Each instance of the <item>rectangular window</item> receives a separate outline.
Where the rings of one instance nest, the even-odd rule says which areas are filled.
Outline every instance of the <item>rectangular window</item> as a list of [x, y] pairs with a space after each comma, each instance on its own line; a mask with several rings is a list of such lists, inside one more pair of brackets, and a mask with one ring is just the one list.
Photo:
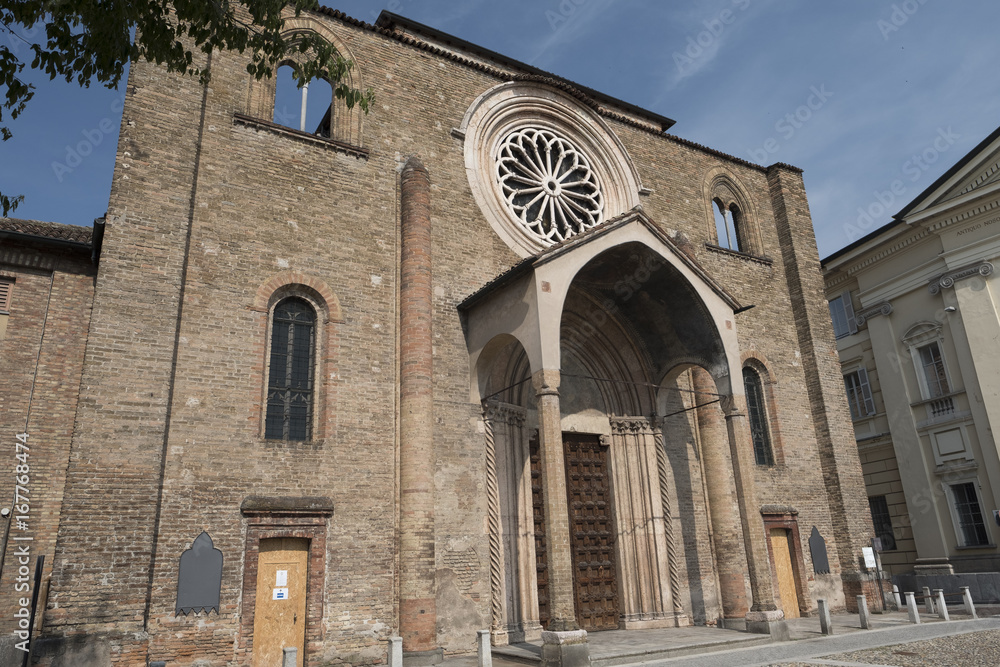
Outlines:
[[890, 515], [885, 496], [872, 496], [868, 498], [876, 537], [881, 540], [883, 551], [893, 551], [897, 549]]
[[844, 376], [844, 382], [851, 414], [853, 421], [876, 414], [876, 410], [869, 383], [866, 368], [861, 368], [856, 371]]
[[959, 530], [963, 538], [964, 546], [980, 546], [989, 544], [989, 537], [983, 517], [974, 482], [963, 483], [951, 485], [951, 489], [954, 499], [955, 509], [959, 524]]
[[13, 281], [8, 279], [0, 278], [0, 312], [9, 312], [10, 304], [10, 299], [13, 286]]
[[829, 307], [836, 338], [841, 338], [856, 333], [858, 329], [849, 291], [845, 291], [842, 295], [829, 301]]
[[923, 374], [928, 392], [927, 398], [933, 398], [945, 395], [950, 392], [940, 348], [937, 342], [933, 342], [918, 349]]

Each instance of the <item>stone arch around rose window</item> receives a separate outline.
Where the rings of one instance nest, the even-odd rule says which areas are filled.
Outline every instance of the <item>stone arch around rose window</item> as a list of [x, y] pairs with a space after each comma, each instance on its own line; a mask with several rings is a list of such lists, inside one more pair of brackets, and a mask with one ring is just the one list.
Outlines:
[[[455, 135], [464, 139], [466, 173], [475, 199], [493, 230], [520, 257], [529, 257], [562, 240], [628, 211], [639, 204], [639, 193], [642, 188], [638, 173], [622, 142], [596, 113], [565, 93], [542, 83], [517, 81], [501, 84], [483, 93], [471, 105]], [[510, 191], [504, 192], [504, 184], [515, 184], [529, 188], [548, 188], [548, 198], [557, 209], [559, 201], [566, 202], [561, 212], [551, 209], [553, 217], [562, 224], [565, 214], [579, 213], [584, 222], [577, 229], [547, 235], [529, 227], [515, 209]], [[516, 177], [500, 183], [501, 171], [511, 166], [512, 152], [533, 142], [546, 145], [569, 160], [563, 165], [578, 164], [580, 169], [540, 175], [529, 169], [528, 176], [539, 183], [524, 183]], [[579, 182], [579, 193], [561, 186]]]

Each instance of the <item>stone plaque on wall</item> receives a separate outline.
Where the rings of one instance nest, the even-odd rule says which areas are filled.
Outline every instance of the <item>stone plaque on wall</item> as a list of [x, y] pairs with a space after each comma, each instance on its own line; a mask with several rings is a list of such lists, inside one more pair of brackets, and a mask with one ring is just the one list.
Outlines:
[[221, 551], [215, 548], [212, 539], [204, 530], [194, 541], [190, 549], [184, 551], [180, 558], [177, 593], [176, 614], [202, 611], [219, 613], [223, 556]]
[[825, 540], [814, 525], [809, 540], [810, 549], [814, 571], [817, 574], [830, 574], [830, 569]]

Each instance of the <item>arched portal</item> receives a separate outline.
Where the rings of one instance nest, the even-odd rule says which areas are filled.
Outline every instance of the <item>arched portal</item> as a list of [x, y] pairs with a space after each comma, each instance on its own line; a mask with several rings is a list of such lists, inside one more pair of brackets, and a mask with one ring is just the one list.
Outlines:
[[[757, 503], [737, 444], [748, 438], [739, 373], [734, 313], [740, 306], [638, 212], [519, 264], [462, 304], [474, 375], [473, 395], [483, 401], [495, 494], [490, 522], [495, 643], [528, 638], [542, 626], [553, 630], [664, 627], [746, 615], [752, 597], [752, 611], [773, 610], [769, 580], [761, 581], [755, 537], [765, 551], [762, 529], [748, 513]], [[690, 391], [713, 398], [711, 409], [695, 403], [695, 448], [678, 456], [670, 453], [671, 434], [665, 441], [665, 395], [676, 388], [678, 368], [686, 368]], [[691, 454], [704, 460], [679, 475], [674, 468]], [[711, 531], [717, 535], [714, 543], [702, 538]]]

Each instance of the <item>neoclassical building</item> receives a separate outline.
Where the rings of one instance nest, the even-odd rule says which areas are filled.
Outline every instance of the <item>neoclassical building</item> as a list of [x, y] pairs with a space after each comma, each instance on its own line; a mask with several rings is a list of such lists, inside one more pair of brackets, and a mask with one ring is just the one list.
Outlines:
[[[350, 85], [375, 88], [377, 100], [369, 115], [331, 101], [324, 114], [289, 112], [276, 81], [253, 81], [239, 54], [214, 53], [202, 63], [213, 72], [209, 86], [141, 62], [131, 68], [111, 196], [89, 318], [71, 438], [61, 443], [59, 490], [36, 515], [57, 536], [46, 552], [35, 655], [42, 665], [269, 665], [294, 647], [299, 665], [384, 664], [390, 636], [400, 635], [406, 662], [432, 664], [445, 652], [473, 651], [477, 629], [490, 629], [494, 645], [545, 639], [564, 652], [585, 650], [586, 631], [710, 625], [781, 635], [784, 618], [812, 613], [819, 597], [852, 609], [870, 579], [858, 566], [872, 530], [801, 173], [787, 164], [762, 167], [670, 134], [674, 121], [387, 12], [372, 26], [325, 9], [287, 20], [288, 31], [317, 31], [354, 61]], [[22, 404], [5, 404], [4, 434], [21, 429]], [[7, 331], [23, 316], [15, 284]]]
[[882, 540], [882, 562], [893, 575], [966, 575], [948, 582], [949, 589], [968, 584], [983, 601], [997, 601], [996, 592], [971, 573], [995, 573], [987, 580], [996, 581], [999, 570], [997, 509], [1000, 505], [1000, 460], [993, 425], [999, 421], [998, 304], [995, 268], [1000, 249], [1000, 130], [996, 130], [908, 205], [891, 222], [823, 260], [826, 289], [876, 533]]

